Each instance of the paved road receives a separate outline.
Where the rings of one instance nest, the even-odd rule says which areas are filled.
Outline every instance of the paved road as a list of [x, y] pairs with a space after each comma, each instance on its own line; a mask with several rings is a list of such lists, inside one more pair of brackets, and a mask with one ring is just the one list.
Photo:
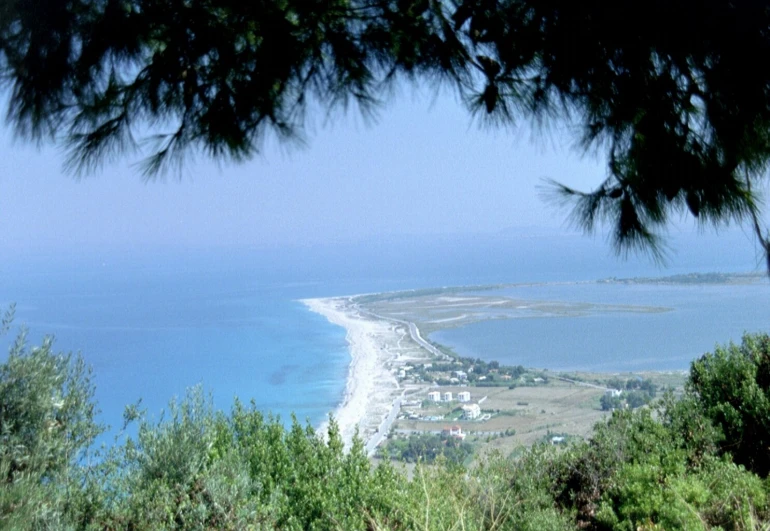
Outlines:
[[[370, 456], [374, 454], [378, 445], [383, 441], [389, 432], [400, 410], [403, 397], [406, 390], [404, 390], [399, 398], [395, 400], [391, 409], [388, 415], [380, 425], [377, 432], [370, 438], [365, 447], [366, 453]], [[424, 348], [433, 355], [440, 358], [447, 358], [448, 356], [443, 353], [430, 343], [423, 339], [415, 323], [394, 318], [382, 316], [364, 309], [357, 305], [355, 306], [360, 313], [366, 314], [378, 319], [394, 322], [407, 326], [411, 338], [420, 346]]]
[[415, 323], [391, 317], [386, 317], [364, 309], [357, 305], [356, 304], [357, 309], [361, 312], [369, 315], [378, 319], [394, 322], [407, 326], [409, 331], [410, 337], [420, 346], [424, 348], [433, 355], [440, 358], [448, 358], [448, 356], [443, 353], [430, 343], [424, 339], [422, 337]]
[[549, 377], [552, 378], [574, 384], [598, 389], [606, 391], [610, 390], [610, 388], [598, 385], [562, 377], [550, 375]]
[[391, 427], [397, 416], [400, 410], [403, 394], [402, 392], [402, 396], [396, 399], [388, 415], [379, 426], [377, 431], [369, 440], [366, 444], [365, 449], [368, 456], [372, 456], [375, 452], [377, 447], [384, 439], [390, 431]]
[[419, 330], [413, 322], [400, 321], [403, 323], [408, 324], [410, 336], [414, 341], [427, 350], [432, 354], [437, 357], [441, 358], [445, 358], [447, 356], [436, 348], [436, 347], [429, 343], [421, 337]]
[[[417, 434], [418, 435], [428, 433], [436, 435], [441, 435], [444, 431], [439, 429], [433, 430], [425, 430], [403, 429], [397, 429], [393, 431], [398, 434], [405, 435]], [[491, 435], [504, 435], [505, 431], [501, 430], [487, 431], [476, 430], [472, 429], [468, 430], [467, 429], [463, 432], [470, 435], [482, 436]], [[452, 425], [448, 421], [445, 426]]]

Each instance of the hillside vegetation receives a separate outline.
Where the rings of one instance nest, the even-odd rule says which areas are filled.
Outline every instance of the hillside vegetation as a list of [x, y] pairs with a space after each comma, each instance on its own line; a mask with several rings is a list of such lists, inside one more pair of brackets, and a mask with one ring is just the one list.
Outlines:
[[0, 366], [0, 529], [314, 529], [318, 530], [485, 529], [514, 530], [575, 529], [614, 530], [661, 529], [767, 529], [770, 518], [767, 477], [770, 472], [770, 336], [745, 336], [741, 345], [728, 345], [694, 362], [683, 397], [665, 396], [652, 408], [616, 411], [606, 422], [598, 423], [591, 438], [563, 446], [535, 445], [514, 459], [493, 455], [467, 470], [439, 455], [433, 465], [418, 465], [410, 479], [390, 464], [371, 465], [359, 440], [346, 452], [333, 421], [325, 438], [295, 421], [290, 428], [251, 405], [236, 402], [229, 413], [216, 411], [201, 389], [193, 390], [158, 423], [148, 423], [135, 406], [126, 409], [126, 421], [139, 423], [134, 436], [120, 436], [110, 449], [95, 451], [90, 447], [102, 429], [94, 420], [96, 408], [89, 372], [79, 356], [56, 354], [49, 338], [39, 347], [29, 348], [22, 333], [13, 345], [7, 362]]

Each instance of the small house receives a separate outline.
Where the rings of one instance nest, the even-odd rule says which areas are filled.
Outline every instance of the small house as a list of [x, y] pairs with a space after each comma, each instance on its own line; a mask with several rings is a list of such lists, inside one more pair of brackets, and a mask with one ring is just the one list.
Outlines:
[[453, 400], [453, 396], [452, 392], [444, 392], [443, 395], [443, 401], [447, 402], [451, 402]]
[[466, 434], [462, 432], [462, 428], [458, 424], [450, 427], [445, 427], [442, 432], [443, 435], [452, 437], [457, 438], [462, 440], [466, 438]]
[[480, 406], [477, 404], [466, 405], [462, 406], [463, 414], [463, 418], [469, 420], [473, 420], [479, 418], [481, 414]]
[[429, 400], [436, 402], [440, 402], [441, 400], [441, 393], [437, 391], [433, 391], [435, 392], [429, 392], [428, 395]]
[[457, 394], [457, 397], [460, 402], [469, 402], [470, 400], [470, 392], [466, 391], [462, 391]]

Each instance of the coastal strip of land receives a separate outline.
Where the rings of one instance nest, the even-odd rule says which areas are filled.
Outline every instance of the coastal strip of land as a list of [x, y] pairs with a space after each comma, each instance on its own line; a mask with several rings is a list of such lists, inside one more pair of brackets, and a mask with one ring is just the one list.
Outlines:
[[[361, 311], [347, 298], [327, 298], [323, 299], [306, 299], [301, 301], [312, 311], [324, 316], [332, 323], [345, 328], [351, 357], [346, 386], [341, 403], [333, 415], [338, 425], [345, 445], [349, 447], [356, 431], [367, 444], [367, 450], [373, 451], [379, 441], [391, 429], [387, 419], [392, 420], [398, 411], [403, 390], [391, 370], [394, 364], [404, 353], [404, 339], [407, 334], [399, 324], [375, 318]], [[325, 433], [327, 426], [325, 422], [318, 430]]]
[[[615, 407], [639, 407], [654, 398], [655, 388], [680, 388], [683, 374], [645, 373], [569, 373], [517, 366], [504, 366], [496, 362], [461, 356], [427, 339], [430, 333], [490, 319], [528, 319], [534, 317], [572, 317], [624, 313], [645, 314], [673, 311], [665, 307], [512, 298], [481, 287], [448, 288], [301, 300], [310, 310], [323, 316], [330, 322], [344, 328], [351, 358], [344, 394], [333, 414], [345, 446], [349, 448], [357, 432], [364, 443], [367, 454], [372, 456], [388, 435], [400, 437], [423, 433], [439, 433], [468, 440], [489, 450], [512, 452], [517, 445], [572, 436], [587, 436], [594, 424]], [[324, 422], [317, 430], [322, 434], [327, 432], [328, 424]]]

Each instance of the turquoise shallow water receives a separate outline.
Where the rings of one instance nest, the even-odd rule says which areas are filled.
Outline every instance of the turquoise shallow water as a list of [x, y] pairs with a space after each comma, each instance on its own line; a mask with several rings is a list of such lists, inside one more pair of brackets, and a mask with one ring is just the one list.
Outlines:
[[[150, 415], [157, 418], [172, 396], [182, 396], [188, 387], [199, 384], [212, 394], [216, 406], [227, 410], [235, 395], [287, 420], [293, 414], [316, 425], [339, 404], [343, 394], [349, 359], [344, 330], [307, 310], [297, 299], [430, 287], [534, 281], [587, 280], [612, 276], [660, 275], [696, 271], [745, 271], [754, 257], [748, 252], [721, 252], [717, 247], [690, 246], [668, 270], [660, 270], [646, 260], [618, 261], [603, 243], [576, 237], [557, 236], [536, 238], [442, 239], [250, 250], [103, 251], [97, 250], [0, 256], [0, 304], [17, 301], [17, 322], [29, 326], [29, 342], [36, 345], [44, 334], [54, 334], [58, 349], [80, 351], [93, 368], [102, 421], [119, 427], [124, 406], [141, 398]], [[568, 289], [558, 285], [527, 289], [520, 297], [605, 302], [673, 304], [679, 311], [659, 316], [626, 316], [481, 324], [453, 331], [445, 339], [464, 353], [537, 366], [625, 369], [685, 367], [688, 360], [735, 330], [752, 329], [767, 320], [766, 289], [748, 293], [730, 289], [692, 293], [665, 293], [643, 287], [624, 293], [585, 286]], [[650, 334], [660, 337], [654, 348], [643, 347]], [[724, 332], [715, 325], [734, 319]]]
[[123, 406], [140, 398], [149, 411], [157, 413], [171, 397], [183, 395], [188, 387], [201, 383], [212, 394], [217, 406], [227, 409], [235, 396], [248, 400], [253, 399], [262, 408], [287, 418], [293, 411], [300, 420], [316, 422], [336, 406], [339, 400], [340, 382], [344, 382], [349, 358], [343, 330], [329, 325], [321, 316], [309, 312], [292, 297], [298, 293], [289, 286], [261, 286], [241, 277], [229, 278], [212, 273], [193, 279], [181, 277], [159, 278], [153, 274], [129, 275], [120, 279], [99, 277], [93, 274], [70, 277], [66, 289], [30, 288], [17, 307], [18, 320], [30, 326], [30, 341], [39, 341], [41, 334], [54, 334], [58, 348], [80, 350], [93, 369], [99, 402], [110, 424], [116, 425]]

